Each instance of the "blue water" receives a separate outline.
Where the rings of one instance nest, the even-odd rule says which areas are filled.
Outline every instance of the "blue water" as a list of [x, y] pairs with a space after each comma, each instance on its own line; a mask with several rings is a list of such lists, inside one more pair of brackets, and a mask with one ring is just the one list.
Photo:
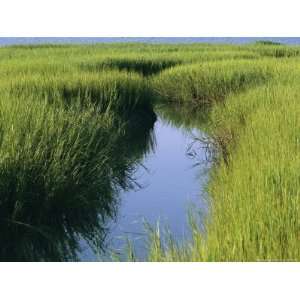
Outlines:
[[300, 44], [300, 37], [0, 37], [0, 45], [28, 44], [51, 43], [66, 43], [83, 44], [106, 43], [115, 43], [130, 42], [153, 43], [213, 43], [240, 44], [252, 43], [259, 40], [266, 40], [283, 43], [284, 44], [295, 45]]
[[[196, 160], [187, 155], [189, 147], [194, 140], [194, 137], [201, 135], [201, 132], [195, 128], [191, 128], [187, 129], [183, 127], [179, 128], [169, 123], [168, 120], [159, 117], [155, 124], [154, 131], [155, 145], [153, 151], [145, 156], [144, 159], [135, 176], [142, 187], [135, 190], [124, 192], [120, 195], [121, 202], [116, 220], [110, 224], [109, 232], [106, 241], [106, 247], [110, 256], [112, 250], [117, 253], [124, 254], [126, 249], [126, 241], [127, 237], [134, 244], [136, 255], [142, 260], [145, 256], [147, 251], [145, 247], [147, 239], [144, 222], [147, 221], [151, 226], [155, 227], [159, 223], [160, 229], [164, 229], [168, 228], [172, 233], [173, 237], [178, 241], [189, 237], [188, 224], [187, 218], [189, 209], [205, 215], [207, 211], [205, 188], [208, 177], [209, 164], [206, 160], [205, 152], [202, 148], [198, 151], [197, 160], [201, 165], [195, 166]], [[106, 259], [102, 254], [96, 255], [83, 241], [83, 250], [80, 256], [81, 260], [89, 261]]]
[[[203, 163], [201, 166], [193, 167], [196, 162], [187, 155], [187, 151], [195, 135], [199, 136], [201, 134], [197, 129], [192, 129], [177, 128], [166, 120], [159, 118], [155, 125], [154, 132], [156, 141], [156, 145], [153, 152], [144, 158], [143, 165], [148, 169], [140, 168], [137, 175], [143, 187], [139, 190], [125, 193], [121, 196], [122, 201], [116, 226], [112, 233], [114, 248], [118, 245], [122, 246], [122, 241], [127, 233], [132, 240], [135, 240], [135, 245], [139, 246], [138, 240], [143, 239], [144, 227], [143, 223], [145, 218], [153, 227], [159, 221], [161, 229], [167, 225], [174, 237], [178, 240], [188, 236], [188, 230], [187, 213], [189, 208], [196, 207], [203, 212], [206, 208], [205, 186], [209, 164], [205, 164], [205, 151], [203, 150], [198, 152], [198, 157]], [[138, 249], [142, 255], [144, 249]], [[140, 245], [145, 246], [145, 243], [141, 242]], [[119, 241], [116, 239], [120, 237]]]

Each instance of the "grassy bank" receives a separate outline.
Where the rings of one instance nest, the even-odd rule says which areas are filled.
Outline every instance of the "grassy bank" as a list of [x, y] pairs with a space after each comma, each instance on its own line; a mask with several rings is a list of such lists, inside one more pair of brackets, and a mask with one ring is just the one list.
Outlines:
[[218, 163], [214, 166], [208, 188], [210, 199], [210, 214], [204, 222], [205, 232], [201, 231], [196, 224], [197, 216], [192, 223], [192, 240], [187, 242], [183, 245], [178, 245], [169, 239], [153, 231], [150, 237], [150, 245], [149, 259], [156, 261], [278, 261], [299, 261], [300, 257], [299, 248], [299, 232], [300, 228], [299, 217], [299, 143], [299, 87], [295, 85], [270, 85], [254, 89], [245, 93], [229, 97], [225, 105], [214, 107], [211, 120], [219, 124], [214, 130], [217, 145], [222, 149], [226, 146], [226, 152], [219, 151]]
[[[93, 105], [83, 108], [75, 104], [67, 108], [58, 101], [54, 105], [46, 100], [27, 97], [14, 97], [2, 94], [0, 102], [1, 121], [0, 174], [0, 209], [1, 243], [0, 260], [24, 261], [31, 260], [49, 260], [53, 261], [76, 260], [80, 248], [79, 237], [89, 242], [92, 247], [100, 248], [106, 234], [106, 222], [116, 215], [118, 204], [118, 194], [120, 189], [130, 189], [133, 184], [132, 175], [143, 154], [148, 149], [149, 131], [154, 121], [150, 118], [146, 123], [143, 116], [143, 129], [136, 130], [140, 125], [128, 124], [112, 114], [101, 114]], [[141, 130], [143, 133], [137, 146], [130, 136], [137, 135]], [[127, 150], [130, 142], [132, 151]]]
[[[52, 60], [50, 55], [43, 56], [42, 50], [37, 60], [35, 56], [20, 60], [17, 56], [8, 61], [2, 60], [0, 87], [0, 130], [0, 209], [1, 243], [0, 260], [23, 261], [31, 260], [35, 261], [46, 260], [56, 261], [77, 260], [82, 239], [94, 249], [101, 248], [107, 232], [106, 223], [115, 217], [119, 203], [118, 194], [121, 189], [126, 190], [135, 185], [133, 173], [140, 160], [151, 145], [151, 130], [155, 119], [146, 82], [139, 74], [115, 70], [103, 72], [81, 72], [77, 65], [67, 61]], [[59, 48], [53, 47], [54, 52]]]
[[[149, 261], [300, 261], [299, 178], [297, 174], [299, 166], [299, 136], [299, 60], [266, 61], [260, 60], [250, 65], [252, 70], [256, 70], [257, 74], [247, 73], [248, 69], [237, 61], [227, 70], [216, 63], [217, 72], [212, 75], [209, 68], [196, 71], [202, 75], [193, 77], [192, 69], [182, 72], [180, 68], [164, 72], [174, 72], [181, 79], [167, 78], [168, 84], [159, 83], [159, 87], [164, 91], [180, 91], [173, 94], [177, 97], [182, 93], [182, 97], [176, 98], [165, 94], [165, 99], [174, 100], [196, 108], [209, 104], [209, 129], [211, 141], [217, 152], [208, 187], [210, 214], [200, 224], [197, 216], [193, 215], [190, 221], [192, 239], [178, 245], [172, 236], [161, 234], [162, 230], [151, 229], [149, 235]], [[198, 97], [192, 98], [192, 90], [187, 87], [196, 85], [199, 89]], [[243, 83], [248, 82], [245, 86], [238, 85], [240, 76], [244, 77]], [[204, 103], [202, 99], [210, 99], [208, 103]], [[221, 81], [225, 89], [219, 88]], [[186, 81], [192, 83], [187, 86]], [[207, 96], [202, 98], [203, 92]]]
[[[176, 103], [190, 118], [189, 127], [205, 119], [212, 143], [217, 151], [208, 186], [210, 211], [204, 222], [205, 231], [198, 229], [196, 216], [191, 222], [192, 239], [181, 245], [169, 238], [159, 235], [159, 231], [150, 232], [149, 261], [223, 261], [300, 260], [299, 185], [299, 114], [300, 48], [260, 43], [242, 46], [226, 45], [162, 45], [126, 44], [78, 46], [66, 45], [16, 46], [0, 48], [0, 217], [3, 229], [1, 259], [14, 260], [61, 260], [76, 259], [79, 236], [96, 245], [95, 237], [105, 238], [105, 221], [113, 216], [117, 208], [117, 194], [120, 189], [130, 188], [134, 167], [151, 146], [151, 128], [155, 119], [153, 108], [154, 103]], [[165, 111], [165, 115], [172, 114], [172, 122], [181, 122], [180, 109], [178, 113]], [[130, 140], [138, 137], [138, 144], [128, 147]], [[145, 125], [142, 131], [135, 130], [141, 124]]]

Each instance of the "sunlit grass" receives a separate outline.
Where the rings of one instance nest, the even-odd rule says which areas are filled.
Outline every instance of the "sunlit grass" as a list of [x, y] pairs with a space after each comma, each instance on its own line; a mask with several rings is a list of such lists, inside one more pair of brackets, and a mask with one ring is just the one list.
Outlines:
[[211, 136], [215, 143], [215, 147], [219, 148], [219, 155], [215, 165], [212, 170], [208, 186], [210, 211], [204, 222], [205, 230], [201, 229], [196, 225], [198, 218], [194, 216], [191, 228], [191, 239], [182, 244], [170, 247], [164, 236], [159, 234], [154, 230], [149, 236], [152, 241], [149, 251], [149, 260], [154, 261], [299, 261], [300, 257], [299, 186], [300, 149], [299, 134], [300, 127], [299, 116], [300, 111], [299, 100], [300, 92], [297, 77], [292, 75], [288, 83], [280, 84], [280, 79], [248, 91], [229, 96], [224, 104], [215, 105], [211, 114]]
[[[52, 259], [74, 259], [78, 234], [92, 241], [96, 234], [102, 235], [103, 222], [117, 210], [115, 198], [119, 188], [126, 188], [137, 158], [142, 156], [139, 150], [122, 146], [122, 140], [138, 134], [132, 130], [132, 121], [137, 117], [154, 123], [153, 104], [175, 102], [190, 119], [185, 126], [193, 126], [205, 118], [207, 131], [217, 152], [208, 185], [210, 209], [202, 227], [198, 228], [196, 216], [191, 217], [191, 239], [182, 244], [176, 242], [171, 234], [163, 235], [160, 229], [148, 227], [149, 245], [148, 261], [223, 261], [300, 260], [299, 187], [300, 148], [299, 135], [300, 129], [299, 48], [267, 43], [241, 46], [227, 45], [162, 45], [128, 44], [76, 46], [68, 45], [48, 45], [4, 47], [0, 49], [0, 218], [19, 225], [8, 230], [2, 236], [3, 246], [13, 239], [22, 241], [23, 247], [2, 247], [1, 258], [11, 252], [11, 258], [41, 260], [50, 253]], [[28, 228], [35, 228], [47, 235], [47, 239], [41, 238], [33, 252], [32, 233]], [[179, 115], [164, 110], [165, 115], [176, 124], [182, 123]], [[128, 260], [138, 260], [130, 243]], [[139, 137], [142, 145], [147, 143], [149, 133]], [[49, 230], [56, 224], [56, 232]], [[46, 218], [45, 215], [54, 216], [58, 218]], [[68, 232], [68, 241], [63, 240]], [[59, 247], [53, 246], [55, 240]]]
[[158, 96], [166, 101], [181, 102], [188, 102], [194, 105], [210, 104], [213, 101], [219, 101], [224, 99], [228, 94], [241, 91], [246, 88], [260, 84], [265, 82], [273, 76], [270, 68], [270, 64], [267, 64], [263, 61], [258, 61], [228, 60], [230, 61], [214, 62], [180, 66], [172, 68], [163, 72], [153, 79], [153, 88]]

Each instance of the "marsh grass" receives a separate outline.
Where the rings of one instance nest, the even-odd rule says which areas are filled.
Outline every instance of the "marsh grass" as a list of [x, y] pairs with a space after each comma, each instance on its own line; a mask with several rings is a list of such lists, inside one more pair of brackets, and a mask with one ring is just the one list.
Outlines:
[[114, 113], [124, 114], [129, 113], [137, 109], [151, 109], [151, 92], [147, 85], [139, 75], [132, 73], [113, 71], [98, 73], [82, 73], [76, 72], [59, 75], [50, 76], [32, 75], [30, 77], [24, 76], [16, 77], [11, 81], [7, 80], [6, 85], [6, 90], [13, 94], [18, 96], [23, 95], [34, 95], [43, 99], [47, 98], [49, 102], [54, 102], [61, 101], [68, 106], [74, 102], [80, 102], [82, 106], [87, 106], [91, 103], [95, 104], [100, 113], [111, 111]]
[[[205, 231], [195, 224], [198, 218], [194, 217], [190, 227], [191, 238], [180, 244], [170, 246], [167, 242], [169, 238], [161, 235], [154, 229], [149, 237], [152, 241], [149, 251], [149, 260], [154, 261], [299, 261], [300, 257], [299, 188], [299, 178], [298, 174], [299, 164], [299, 92], [297, 77], [290, 68], [290, 81], [283, 80], [284, 84], [280, 83], [280, 78], [258, 87], [228, 97], [224, 103], [213, 106], [211, 114], [211, 131], [212, 137], [223, 138], [230, 133], [226, 143], [226, 157], [221, 150], [217, 161], [211, 172], [210, 180], [207, 188], [210, 197], [209, 206], [209, 212], [204, 221]], [[216, 138], [216, 147], [220, 146], [220, 140]], [[165, 245], [160, 247], [156, 245]]]
[[132, 57], [116, 57], [105, 59], [102, 61], [95, 61], [87, 63], [82, 63], [80, 67], [84, 70], [97, 71], [108, 69], [113, 69], [129, 71], [133, 71], [142, 74], [143, 76], [147, 76], [159, 73], [163, 70], [172, 67], [182, 62], [178, 59], [169, 59], [166, 57], [146, 56], [136, 57]]
[[183, 103], [187, 102], [197, 106], [203, 105], [222, 100], [231, 93], [235, 93], [259, 84], [266, 82], [272, 75], [266, 64], [261, 63], [254, 63], [250, 61], [230, 60], [231, 61], [213, 62], [181, 66], [175, 67], [165, 71], [153, 79], [153, 88], [158, 96], [166, 101]]
[[[61, 107], [50, 105], [45, 101], [34, 102], [27, 98], [1, 98], [1, 158], [0, 162], [1, 220], [9, 220], [14, 224], [28, 224], [33, 228], [37, 228], [44, 234], [35, 236], [34, 246], [38, 246], [30, 252], [28, 248], [32, 247], [32, 233], [27, 227], [19, 226], [10, 230], [2, 230], [1, 238], [3, 242], [7, 239], [6, 247], [2, 247], [2, 258], [9, 253], [10, 257], [17, 260], [46, 259], [45, 252], [49, 254], [48, 259], [56, 260], [74, 258], [77, 241], [76, 235], [80, 233], [84, 238], [90, 238], [94, 235], [101, 239], [102, 233], [102, 223], [105, 219], [113, 216], [116, 203], [114, 199], [117, 185], [125, 185], [126, 181], [119, 169], [124, 162], [116, 166], [112, 164], [112, 153], [117, 151], [118, 133], [113, 131], [113, 121], [110, 116], [97, 115], [92, 109], [79, 113], [75, 107], [67, 111]], [[18, 240], [24, 247], [18, 248], [14, 242]]]
[[[141, 130], [140, 126], [134, 125], [143, 132], [133, 152], [128, 152], [127, 144], [132, 139], [128, 135], [127, 124], [114, 119], [111, 114], [100, 114], [93, 105], [83, 111], [81, 107], [73, 105], [67, 109], [62, 105], [53, 105], [44, 100], [31, 99], [27, 97], [13, 97], [8, 94], [5, 99], [2, 94], [0, 106], [1, 117], [0, 180], [1, 206], [0, 218], [2, 225], [1, 242], [5, 245], [0, 252], [0, 260], [75, 260], [79, 249], [78, 236], [90, 242], [93, 247], [100, 247], [106, 233], [105, 222], [115, 216], [118, 203], [118, 193], [120, 189], [129, 189], [135, 184], [132, 175], [144, 150], [147, 149], [149, 137], [147, 133], [154, 121], [150, 118], [147, 125], [143, 122], [145, 129]], [[137, 132], [131, 124], [130, 131]], [[17, 248], [18, 243], [23, 246]]]
[[[191, 126], [202, 122], [201, 112], [205, 111], [205, 131], [210, 134], [218, 153], [207, 188], [209, 193], [209, 212], [201, 226], [197, 226], [197, 217], [190, 218], [191, 239], [182, 244], [175, 241], [171, 233], [163, 234], [161, 229], [148, 227], [148, 261], [222, 261], [299, 260], [299, 141], [299, 85], [300, 79], [299, 48], [265, 43], [241, 46], [227, 45], [165, 45], [127, 44], [78, 46], [66, 45], [46, 45], [2, 47], [0, 52], [0, 184], [1, 260], [76, 260], [80, 246], [78, 241], [83, 238], [95, 247], [100, 247], [106, 232], [106, 221], [117, 213], [119, 189], [131, 189], [135, 166], [153, 145], [154, 140], [151, 129], [155, 120], [153, 105], [159, 101], [167, 104], [171, 102], [181, 105], [183, 113], [191, 119], [184, 125]], [[182, 123], [180, 115], [163, 110], [174, 124]], [[138, 260], [130, 246], [128, 260]], [[138, 140], [135, 146], [131, 140]]]

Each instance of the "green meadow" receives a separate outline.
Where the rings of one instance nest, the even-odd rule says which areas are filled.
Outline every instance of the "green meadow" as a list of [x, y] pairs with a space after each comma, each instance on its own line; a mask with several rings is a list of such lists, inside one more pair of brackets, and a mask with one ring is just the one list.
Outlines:
[[[147, 261], [300, 261], [300, 47], [260, 42], [243, 46], [199, 44], [181, 45], [123, 44], [71, 45], [40, 45], [0, 47], [0, 239], [1, 243], [0, 260], [25, 261], [49, 260], [53, 261], [78, 260], [79, 237], [96, 249], [100, 248], [106, 234], [106, 221], [116, 215], [120, 200], [117, 196], [120, 190], [129, 190], [135, 185], [134, 170], [153, 145], [152, 132], [156, 117], [155, 112], [162, 103], [165, 107], [176, 105], [176, 111], [161, 111], [175, 124], [185, 122], [186, 126], [203, 128], [209, 137], [206, 141], [213, 161], [207, 186], [209, 214], [200, 222], [196, 211], [189, 215], [191, 238], [179, 243], [172, 235], [159, 228], [148, 228]], [[129, 259], [136, 260], [134, 250], [130, 250]]]

